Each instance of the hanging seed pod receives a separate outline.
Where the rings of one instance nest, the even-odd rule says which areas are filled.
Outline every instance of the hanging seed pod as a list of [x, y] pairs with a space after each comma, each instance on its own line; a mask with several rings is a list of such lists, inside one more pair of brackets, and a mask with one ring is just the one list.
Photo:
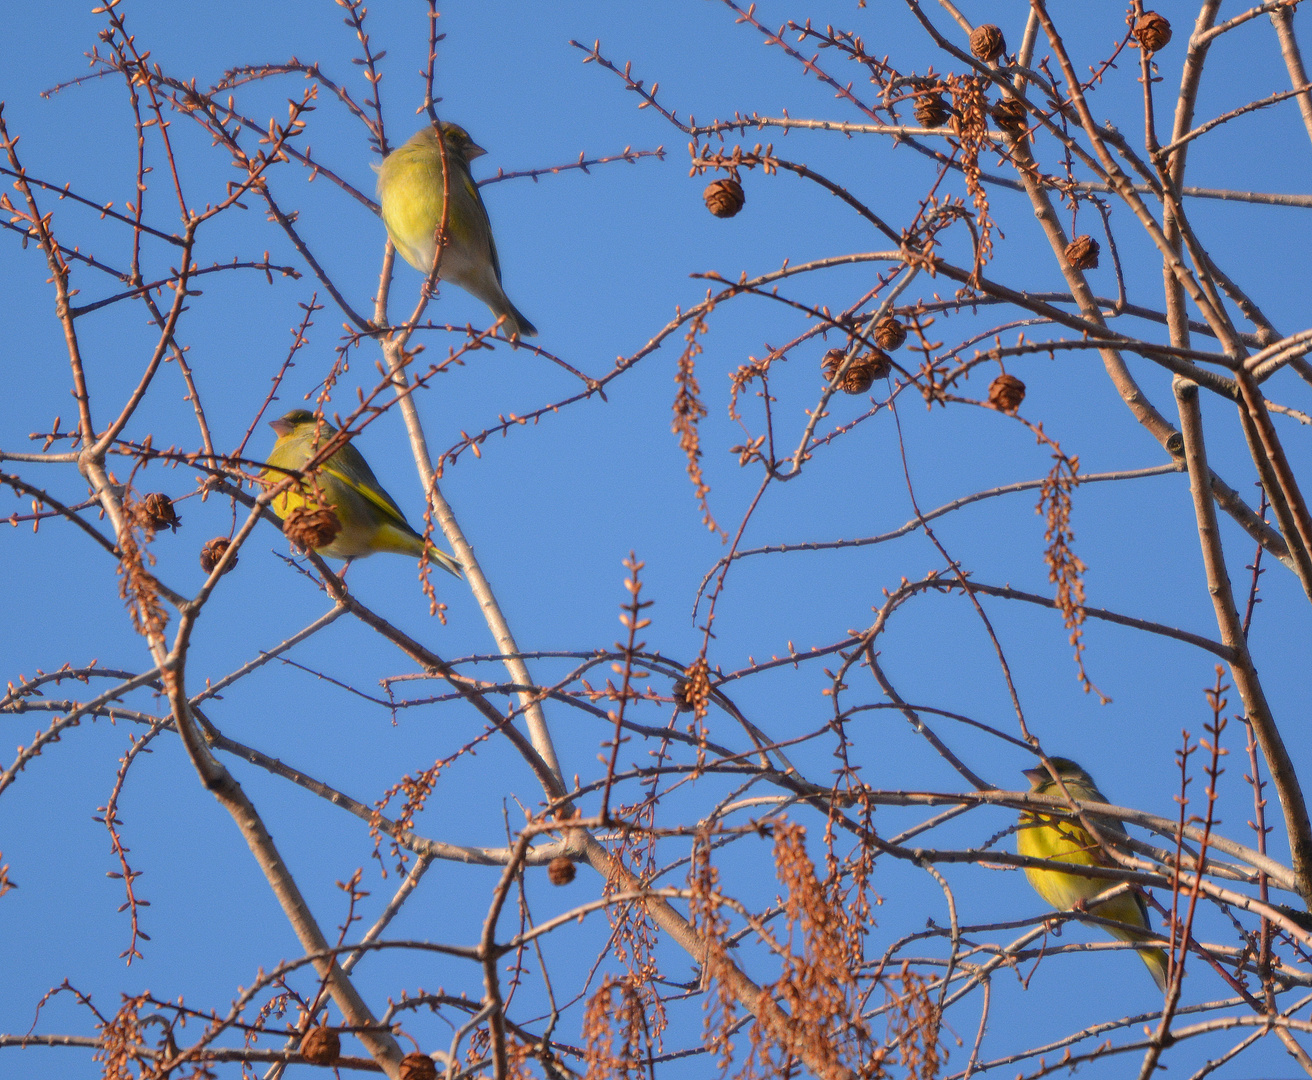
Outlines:
[[875, 339], [880, 348], [887, 351], [893, 351], [901, 347], [907, 337], [907, 328], [892, 316], [882, 319], [876, 326], [874, 332]]
[[[230, 539], [223, 537], [218, 537], [205, 544], [200, 553], [200, 565], [206, 574], [212, 573], [230, 546]], [[238, 562], [238, 557], [234, 556], [225, 567], [224, 574], [228, 573], [235, 568]]]
[[1096, 269], [1099, 264], [1100, 245], [1095, 239], [1088, 235], [1079, 235], [1066, 246], [1065, 255], [1067, 262], [1073, 267], [1080, 270], [1087, 270]]
[[1006, 48], [1005, 39], [1001, 30], [998, 26], [991, 24], [981, 24], [970, 35], [970, 47], [974, 56], [985, 62], [992, 62], [1004, 53]]
[[1161, 50], [1170, 42], [1172, 33], [1169, 21], [1157, 12], [1147, 11], [1136, 21], [1132, 34], [1146, 53], [1151, 54]]
[[564, 886], [575, 880], [576, 870], [574, 863], [566, 856], [562, 855], [552, 859], [548, 865], [548, 876], [550, 883], [556, 886]]
[[917, 121], [921, 126], [929, 128], [939, 128], [946, 124], [950, 115], [950, 110], [941, 94], [934, 92], [922, 92], [916, 96], [913, 112]]
[[330, 506], [312, 510], [302, 505], [293, 510], [285, 520], [283, 530], [289, 541], [302, 551], [317, 550], [332, 543], [341, 530], [341, 523], [335, 511]]
[[159, 530], [165, 528], [175, 531], [181, 523], [171, 499], [164, 493], [150, 493], [135, 509], [135, 514], [140, 524], [152, 530]]
[[420, 1053], [411, 1053], [404, 1056], [399, 1065], [399, 1072], [400, 1080], [436, 1080], [437, 1073], [434, 1061], [427, 1055]]
[[745, 205], [745, 195], [741, 184], [734, 178], [721, 178], [710, 183], [705, 190], [703, 197], [708, 210], [714, 215], [721, 218], [729, 218], [735, 216]]
[[1026, 110], [1024, 104], [1018, 101], [1009, 99], [1002, 99], [993, 104], [990, 110], [990, 114], [999, 129], [1009, 134], [1015, 135], [1023, 132], [1026, 126]]
[[317, 1026], [308, 1031], [301, 1042], [299, 1052], [311, 1064], [324, 1066], [333, 1064], [340, 1058], [340, 1038], [337, 1031], [329, 1027]]
[[997, 409], [1009, 414], [1014, 414], [1024, 400], [1026, 387], [1024, 383], [1014, 376], [1005, 373], [996, 377], [989, 386], [989, 402]]
[[[881, 350], [872, 350], [854, 357], [836, 388], [853, 395], [867, 392], [874, 380], [886, 376], [891, 369], [891, 358]], [[827, 381], [832, 383], [847, 353], [842, 349], [833, 349], [826, 353], [822, 361], [822, 371]]]

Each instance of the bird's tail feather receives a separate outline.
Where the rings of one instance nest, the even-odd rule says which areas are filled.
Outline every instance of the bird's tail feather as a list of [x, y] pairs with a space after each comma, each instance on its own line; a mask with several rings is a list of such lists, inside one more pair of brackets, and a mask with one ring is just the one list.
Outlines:
[[1137, 951], [1152, 976], [1160, 991], [1165, 992], [1167, 988], [1169, 960], [1166, 954], [1161, 948], [1142, 948]]
[[428, 547], [428, 555], [429, 561], [441, 567], [458, 578], [463, 578], [462, 568], [459, 562], [430, 543]]
[[523, 337], [533, 337], [538, 336], [538, 330], [513, 304], [508, 302], [508, 329], [512, 335], [517, 334]]

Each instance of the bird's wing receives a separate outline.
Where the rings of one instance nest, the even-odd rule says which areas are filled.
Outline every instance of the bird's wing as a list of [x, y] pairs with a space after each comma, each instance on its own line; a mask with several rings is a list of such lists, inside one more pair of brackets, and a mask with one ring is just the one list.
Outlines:
[[[1090, 781], [1086, 783], [1077, 782], [1073, 784], [1068, 779], [1067, 784], [1072, 796], [1083, 801], [1111, 804], [1110, 800]], [[1099, 829], [1112, 836], [1128, 838], [1128, 834], [1122, 821], [1118, 819], [1092, 815], [1092, 819]]]
[[462, 180], [466, 194], [472, 199], [473, 203], [485, 226], [484, 231], [488, 241], [490, 260], [498, 283], [500, 283], [502, 275], [497, 251], [489, 217], [477, 186], [468, 170], [463, 170]]
[[1151, 925], [1148, 907], [1143, 895], [1136, 889], [1131, 894], [1135, 900], [1142, 917], [1144, 929], [1151, 931]]
[[320, 467], [325, 472], [337, 479], [378, 509], [393, 524], [409, 533], [414, 532], [398, 506], [379, 483], [362, 455], [352, 445], [347, 444]]
[[[1128, 833], [1123, 823], [1118, 819], [1096, 815], [1092, 815], [1092, 820], [1100, 830], [1115, 837], [1128, 839]], [[1099, 801], [1107, 801], [1103, 799]]]

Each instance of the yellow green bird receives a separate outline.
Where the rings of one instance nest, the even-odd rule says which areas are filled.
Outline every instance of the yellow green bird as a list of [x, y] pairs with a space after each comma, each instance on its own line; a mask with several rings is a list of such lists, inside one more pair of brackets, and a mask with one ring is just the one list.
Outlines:
[[[382, 551], [422, 557], [426, 549], [430, 560], [457, 576], [461, 576], [460, 563], [424, 540], [408, 523], [396, 503], [382, 487], [360, 452], [349, 441], [273, 501], [271, 507], [284, 522], [298, 507], [313, 511], [329, 507], [335, 514], [341, 530], [326, 543], [314, 547], [320, 556], [351, 560]], [[295, 409], [269, 424], [278, 435], [262, 475], [265, 483], [271, 486], [301, 473], [327, 442], [337, 434], [337, 429], [305, 409]]]
[[[1017, 851], [1023, 856], [1089, 866], [1114, 866], [1088, 831], [1077, 821], [1066, 817], [1023, 812], [1017, 836]], [[1034, 890], [1055, 909], [1068, 910], [1083, 905], [1115, 884], [1111, 880], [1027, 866], [1025, 873]], [[1141, 894], [1131, 890], [1088, 909], [1091, 914], [1127, 925], [1102, 928], [1121, 941], [1136, 942], [1151, 936], [1147, 907]], [[1088, 773], [1068, 758], [1049, 758], [1072, 797], [1081, 802], [1108, 803]], [[1169, 958], [1160, 947], [1145, 947], [1137, 950], [1160, 990], [1166, 991]], [[1023, 770], [1034, 794], [1062, 797], [1061, 790], [1044, 767]], [[1094, 817], [1095, 824], [1108, 835], [1127, 836], [1123, 824], [1113, 819]]]
[[448, 175], [446, 187], [451, 199], [446, 225], [449, 240], [443, 251], [439, 277], [457, 285], [485, 303], [496, 316], [505, 316], [504, 328], [511, 337], [538, 335], [535, 326], [511, 303], [501, 284], [501, 270], [488, 214], [469, 169], [469, 162], [487, 152], [474, 143], [463, 127], [444, 121], [438, 130], [430, 124], [385, 158], [379, 168], [377, 189], [384, 223], [397, 250], [410, 265], [427, 275], [431, 271], [436, 254], [436, 232], [442, 220], [444, 187], [441, 145], [445, 144]]

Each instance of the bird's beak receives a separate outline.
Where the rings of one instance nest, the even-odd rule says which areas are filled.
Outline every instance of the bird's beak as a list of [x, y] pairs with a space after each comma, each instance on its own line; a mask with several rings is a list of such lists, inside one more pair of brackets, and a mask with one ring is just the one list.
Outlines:
[[280, 418], [269, 422], [269, 425], [280, 438], [289, 435], [293, 429], [293, 425], [284, 418]]
[[467, 161], [471, 161], [486, 154], [486, 150], [471, 141], [467, 145], [464, 150], [464, 156]]
[[1041, 766], [1030, 769], [1022, 770], [1022, 774], [1033, 784], [1037, 784], [1048, 781], [1050, 777], [1046, 769]]

